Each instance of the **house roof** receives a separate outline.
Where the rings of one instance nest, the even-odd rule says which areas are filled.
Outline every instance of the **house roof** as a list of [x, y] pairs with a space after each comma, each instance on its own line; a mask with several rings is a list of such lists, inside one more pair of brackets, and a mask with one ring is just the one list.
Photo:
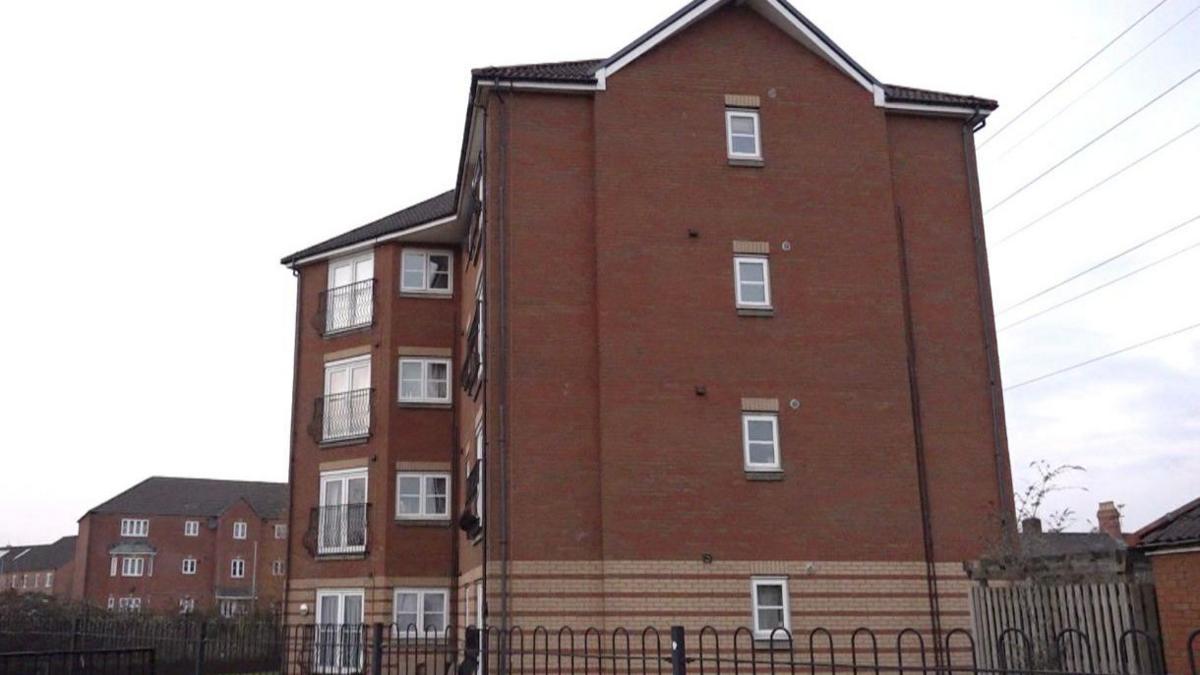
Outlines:
[[1021, 532], [1020, 539], [1023, 551], [1029, 557], [1051, 557], [1096, 554], [1110, 554], [1127, 549], [1126, 545], [1105, 533], [1041, 532]]
[[280, 262], [286, 266], [308, 257], [325, 253], [390, 234], [404, 231], [433, 220], [454, 215], [456, 207], [454, 190], [452, 189], [369, 223], [284, 257]]
[[[675, 33], [733, 0], [692, 0], [687, 4], [642, 35], [607, 58], [483, 67], [472, 70], [472, 81], [456, 186], [462, 182], [466, 164], [471, 124], [475, 111], [475, 97], [478, 84], [486, 81], [534, 83], [540, 86], [573, 85], [603, 89], [606, 78]], [[885, 84], [875, 78], [786, 0], [738, 0], [758, 7], [759, 11], [778, 19], [776, 23], [817, 52], [834, 66], [874, 92], [877, 104], [907, 109], [926, 110], [931, 112], [975, 115], [989, 113], [998, 107], [997, 101], [980, 97]], [[457, 208], [456, 188], [282, 258], [281, 264], [293, 266], [306, 259], [412, 229], [429, 222], [454, 215]]]
[[1157, 548], [1200, 544], [1200, 497], [1156, 520], [1144, 527], [1135, 534], [1137, 545], [1142, 548]]
[[277, 518], [286, 515], [288, 500], [288, 487], [286, 483], [278, 483], [156, 476], [147, 479], [94, 508], [89, 513], [145, 515], [218, 516], [240, 499], [244, 499], [260, 517]]
[[5, 572], [50, 570], [57, 569], [73, 559], [75, 551], [76, 536], [65, 536], [50, 544], [22, 546], [12, 546], [7, 548], [7, 555], [0, 559], [0, 569]]

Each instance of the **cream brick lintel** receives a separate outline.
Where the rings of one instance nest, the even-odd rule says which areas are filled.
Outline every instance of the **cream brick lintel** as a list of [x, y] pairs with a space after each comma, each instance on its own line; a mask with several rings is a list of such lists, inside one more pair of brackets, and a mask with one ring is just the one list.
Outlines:
[[328, 362], [370, 354], [372, 347], [371, 345], [363, 345], [327, 353], [323, 355], [324, 362]]
[[760, 108], [760, 97], [756, 95], [725, 94], [724, 98], [726, 106], [740, 108]]
[[445, 462], [397, 461], [394, 468], [398, 471], [438, 471], [447, 472], [451, 471], [451, 462]]
[[321, 462], [319, 465], [319, 471], [331, 471], [367, 467], [370, 461], [369, 458], [364, 457], [362, 458], [356, 458]]
[[740, 254], [757, 254], [764, 255], [769, 254], [770, 246], [768, 242], [760, 242], [735, 240], [733, 243], [733, 252]]
[[778, 412], [780, 408], [778, 398], [748, 398], [744, 397], [742, 400], [742, 410], [752, 412]]
[[401, 356], [423, 356], [444, 357], [448, 358], [452, 356], [452, 350], [448, 348], [409, 346], [399, 346], [396, 353]]

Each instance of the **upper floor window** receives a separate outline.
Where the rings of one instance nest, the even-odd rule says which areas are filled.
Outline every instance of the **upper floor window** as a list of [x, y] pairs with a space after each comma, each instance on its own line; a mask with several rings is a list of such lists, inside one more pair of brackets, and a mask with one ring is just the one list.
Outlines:
[[148, 519], [122, 519], [120, 531], [121, 536], [132, 537], [148, 537], [149, 522]]
[[727, 139], [727, 151], [729, 159], [743, 159], [758, 160], [762, 159], [759, 115], [758, 111], [739, 109], [726, 109]]
[[373, 252], [365, 253], [329, 262], [328, 286], [323, 296], [321, 308], [324, 313], [324, 333], [332, 333], [356, 328], [372, 324], [373, 318]]
[[408, 292], [449, 294], [452, 290], [452, 254], [448, 252], [405, 249], [402, 256], [401, 291]]
[[788, 604], [788, 590], [787, 579], [782, 577], [754, 577], [751, 582], [754, 634], [756, 638], [765, 639], [774, 638], [784, 642], [790, 639], [786, 631], [790, 631], [790, 620]]
[[234, 558], [231, 562], [230, 578], [244, 578], [245, 574], [245, 561], [241, 558]]
[[246, 539], [247, 535], [247, 522], [239, 520], [234, 522], [233, 529], [233, 539]]
[[284, 573], [284, 563], [282, 559], [277, 559], [272, 562], [272, 576], [282, 576]]
[[776, 415], [743, 413], [743, 439], [745, 471], [777, 471], [781, 468], [779, 448], [778, 420]]
[[199, 521], [193, 520], [185, 521], [184, 532], [185, 536], [192, 537], [198, 536], [199, 532]]
[[449, 473], [397, 473], [397, 494], [396, 517], [403, 519], [444, 519], [449, 517], [448, 498]]
[[357, 553], [366, 549], [367, 526], [367, 471], [362, 469], [321, 473], [320, 504], [316, 511], [318, 535], [317, 554]]
[[183, 558], [182, 565], [182, 574], [187, 575], [195, 575], [197, 568], [197, 560], [192, 557]]
[[145, 559], [141, 557], [123, 557], [121, 560], [121, 576], [126, 577], [139, 577], [143, 576], [145, 569]]
[[736, 301], [738, 307], [759, 309], [770, 308], [771, 300], [768, 258], [761, 256], [736, 256], [734, 260]]
[[330, 362], [325, 365], [325, 395], [322, 403], [321, 416], [322, 441], [336, 441], [362, 437], [368, 435], [370, 427], [371, 373], [370, 355]]
[[448, 591], [441, 589], [428, 589], [396, 588], [394, 598], [394, 622], [399, 635], [403, 637], [406, 633], [422, 637], [426, 632], [437, 633], [445, 630], [448, 605]]
[[286, 538], [287, 534], [287, 524], [275, 524], [273, 530], [274, 528], [274, 539], [282, 539]]
[[399, 402], [434, 403], [449, 403], [451, 399], [449, 378], [450, 368], [450, 361], [446, 359], [414, 358], [404, 357], [399, 360]]

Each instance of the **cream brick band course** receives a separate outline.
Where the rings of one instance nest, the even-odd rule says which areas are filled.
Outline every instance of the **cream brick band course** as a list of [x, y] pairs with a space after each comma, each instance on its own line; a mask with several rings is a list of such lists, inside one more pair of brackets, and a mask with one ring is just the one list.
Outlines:
[[778, 412], [780, 408], [779, 399], [775, 398], [741, 398], [741, 406], [743, 411], [754, 412]]
[[770, 244], [765, 242], [734, 240], [733, 243], [733, 252], [739, 254], [748, 254], [765, 255], [769, 254], [770, 248]]
[[724, 97], [725, 105], [729, 107], [748, 108], [759, 108], [761, 99], [758, 95], [750, 95], [726, 94]]
[[448, 358], [452, 356], [452, 348], [440, 347], [399, 346], [396, 353], [400, 356], [420, 356], [443, 357]]
[[398, 471], [440, 471], [449, 472], [452, 467], [450, 462], [429, 462], [407, 461], [397, 461], [394, 468]]
[[365, 457], [358, 458], [320, 462], [319, 467], [319, 471], [331, 471], [364, 467], [368, 466], [370, 462], [370, 458]]
[[328, 362], [370, 354], [372, 349], [372, 345], [363, 345], [326, 353], [323, 356], [323, 361]]

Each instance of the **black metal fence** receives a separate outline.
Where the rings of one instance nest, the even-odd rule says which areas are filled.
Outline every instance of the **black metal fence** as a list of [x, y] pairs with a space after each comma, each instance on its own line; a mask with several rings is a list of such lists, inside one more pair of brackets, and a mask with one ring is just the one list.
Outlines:
[[0, 653], [0, 675], [154, 675], [156, 671], [155, 652], [152, 648], [137, 649], [114, 649]]
[[[1032, 639], [1018, 628], [1008, 631], [985, 650], [966, 629], [951, 630], [935, 641], [929, 633], [910, 628], [896, 631], [815, 629], [794, 635], [780, 628], [765, 636], [744, 628], [724, 630], [708, 627], [690, 631], [678, 626], [665, 630], [544, 628], [478, 631], [474, 628], [418, 632], [412, 625], [403, 630], [394, 625], [291, 626], [286, 632], [282, 672], [298, 675], [329, 673], [369, 673], [373, 675], [461, 675], [622, 674], [626, 675], [773, 674], [926, 675], [1157, 675], [1165, 672], [1158, 636], [1131, 630], [1121, 637], [1120, 662], [1103, 666], [1095, 659], [1095, 647], [1085, 633], [1073, 630], [1060, 633], [1054, 650], [1038, 652]], [[1191, 675], [1196, 675], [1200, 634], [1198, 630], [1191, 640]], [[980, 655], [995, 654], [999, 663], [987, 665]]]
[[[277, 621], [256, 619], [208, 621], [194, 618], [106, 613], [47, 619], [33, 619], [25, 617], [0, 617], [0, 654], [37, 652], [41, 653], [72, 654], [149, 650], [153, 652], [153, 667], [158, 673], [175, 674], [275, 672], [280, 670], [284, 644], [283, 630]], [[77, 674], [93, 672], [76, 668], [72, 672]]]

